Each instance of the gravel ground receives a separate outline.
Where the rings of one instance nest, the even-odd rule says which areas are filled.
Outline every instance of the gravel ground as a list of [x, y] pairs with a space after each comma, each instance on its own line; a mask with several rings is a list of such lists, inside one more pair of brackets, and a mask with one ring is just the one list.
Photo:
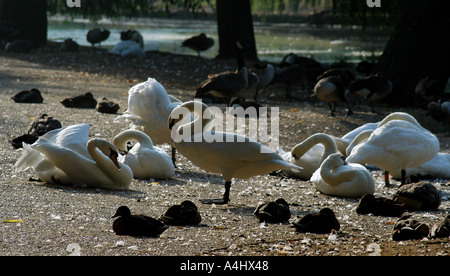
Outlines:
[[[121, 131], [129, 128], [127, 123], [113, 121], [119, 115], [103, 114], [95, 110], [67, 109], [60, 103], [61, 99], [90, 91], [99, 100], [105, 97], [120, 104], [119, 113], [126, 111], [128, 88], [152, 76], [164, 85], [169, 93], [183, 100], [192, 99], [195, 87], [209, 74], [234, 68], [234, 61], [220, 62], [192, 56], [184, 56], [150, 52], [144, 60], [126, 59], [110, 55], [102, 49], [83, 48], [77, 53], [62, 52], [56, 44], [35, 50], [27, 54], [10, 54], [0, 51], [0, 170], [0, 221], [21, 219], [21, 223], [0, 223], [0, 255], [91, 255], [119, 255], [196, 256], [200, 255], [249, 256], [291, 256], [367, 255], [374, 254], [389, 255], [449, 255], [450, 246], [447, 239], [394, 242], [390, 236], [396, 218], [357, 215], [355, 210], [358, 201], [354, 199], [328, 197], [317, 192], [310, 182], [270, 176], [259, 176], [246, 180], [238, 180], [233, 183], [231, 191], [231, 203], [225, 206], [200, 205], [198, 198], [221, 196], [224, 182], [220, 176], [206, 173], [180, 155], [175, 178], [170, 180], [154, 181], [133, 180], [129, 191], [121, 192], [96, 189], [78, 189], [30, 181], [37, 177], [32, 171], [16, 172], [13, 165], [22, 153], [12, 148], [7, 140], [23, 134], [32, 120], [45, 112], [61, 121], [64, 126], [88, 122], [91, 126], [90, 136], [111, 139]], [[288, 102], [283, 99], [284, 86], [273, 86], [260, 98], [263, 105], [280, 107], [280, 143], [286, 151], [312, 134], [320, 132], [341, 136], [364, 123], [378, 121], [391, 112], [404, 111], [416, 117], [422, 125], [434, 132], [440, 139], [442, 152], [450, 152], [447, 129], [427, 117], [424, 110], [409, 108], [396, 108], [381, 104], [377, 106], [378, 114], [372, 114], [366, 106], [357, 103], [354, 116], [346, 119], [342, 106], [334, 119], [329, 116], [328, 108], [305, 92], [297, 92], [298, 100]], [[111, 227], [113, 221], [110, 217], [120, 205], [128, 205], [133, 212], [156, 217], [183, 200], [196, 201], [202, 216], [202, 225], [194, 227], [171, 227], [158, 238], [141, 238], [116, 236]], [[334, 210], [342, 226], [337, 235], [300, 234], [289, 224], [260, 224], [252, 213], [261, 202], [274, 200], [281, 197], [291, 204], [292, 222], [309, 213], [328, 207]], [[438, 211], [412, 213], [418, 220], [432, 224], [442, 219], [450, 210], [449, 194], [450, 186], [447, 180], [438, 179], [433, 181], [444, 198]], [[45, 99], [43, 104], [16, 104], [9, 98], [20, 91], [35, 87], [40, 89]], [[373, 175], [377, 184], [377, 195], [392, 197], [399, 183], [390, 188], [384, 187], [382, 173], [374, 170]], [[281, 100], [274, 100], [269, 94], [278, 95]]]

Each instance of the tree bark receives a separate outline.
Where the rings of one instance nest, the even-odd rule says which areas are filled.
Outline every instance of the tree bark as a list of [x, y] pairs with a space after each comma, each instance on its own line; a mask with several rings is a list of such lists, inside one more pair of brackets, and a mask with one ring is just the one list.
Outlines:
[[219, 53], [217, 58], [227, 59], [236, 57], [236, 41], [241, 41], [245, 49], [244, 50], [244, 58], [252, 60], [258, 60], [253, 25], [253, 20], [251, 12], [250, 0], [217, 0], [216, 6], [217, 12], [218, 33], [219, 37]]
[[0, 0], [0, 26], [4, 29], [11, 30], [4, 38], [9, 41], [18, 40], [26, 40], [41, 44], [42, 43], [46, 43], [47, 39], [47, 0]]
[[[411, 0], [410, 4], [404, 13], [390, 38], [380, 59], [375, 69], [377, 72], [381, 72], [392, 81], [394, 88], [387, 101], [399, 105], [408, 105], [419, 101], [415, 96], [415, 87], [422, 78], [428, 76], [439, 81], [445, 85], [450, 75], [450, 37], [449, 33], [450, 27], [450, 17], [448, 14], [450, 4], [446, 1], [435, 1]], [[442, 89], [444, 92], [445, 86]]]

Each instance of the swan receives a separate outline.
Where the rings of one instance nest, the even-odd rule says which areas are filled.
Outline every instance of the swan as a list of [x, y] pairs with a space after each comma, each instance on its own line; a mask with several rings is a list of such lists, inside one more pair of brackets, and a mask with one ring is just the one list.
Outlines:
[[144, 58], [145, 56], [145, 51], [141, 47], [139, 43], [132, 40], [124, 40], [126, 41], [121, 41], [116, 44], [109, 52], [113, 54], [122, 56], [123, 57], [133, 57]]
[[[247, 179], [254, 176], [266, 174], [277, 170], [288, 169], [302, 169], [286, 161], [274, 151], [266, 146], [250, 138], [233, 133], [213, 131], [208, 128], [213, 122], [214, 118], [211, 110], [204, 103], [197, 101], [189, 101], [174, 109], [168, 120], [169, 128], [172, 129], [172, 137], [178, 151], [198, 167], [208, 172], [221, 174], [225, 181], [225, 192], [222, 199], [205, 199], [200, 201], [205, 204], [226, 204], [230, 201], [229, 194], [230, 194], [231, 182], [233, 178], [243, 179]], [[193, 112], [198, 116], [194, 121], [184, 124], [179, 122], [180, 115], [185, 116]]]
[[113, 137], [113, 144], [120, 150], [125, 151], [127, 148], [127, 142], [134, 141], [138, 142], [127, 152], [127, 154], [120, 157], [119, 161], [129, 166], [133, 172], [134, 178], [141, 179], [148, 179], [152, 178], [159, 179], [167, 179], [173, 177], [175, 173], [175, 169], [170, 156], [163, 150], [157, 147], [154, 147], [152, 141], [149, 136], [142, 132], [137, 130], [126, 130]]
[[385, 171], [385, 183], [389, 187], [389, 172], [401, 171], [401, 183], [403, 186], [406, 182], [406, 169], [417, 167], [434, 158], [439, 152], [440, 144], [436, 136], [421, 126], [414, 117], [406, 113], [401, 112], [397, 112], [389, 115], [383, 120], [366, 141], [355, 146], [346, 160], [353, 163], [372, 164]]
[[367, 194], [375, 194], [375, 183], [369, 171], [363, 165], [352, 163], [348, 163], [343, 155], [339, 153], [329, 155], [331, 156], [324, 160], [319, 169], [316, 170], [310, 180], [314, 185], [317, 190], [326, 195], [333, 196], [355, 198], [361, 197]]
[[295, 146], [291, 152], [285, 152], [280, 146], [278, 150], [279, 154], [287, 161], [302, 168], [300, 171], [286, 170], [282, 172], [289, 177], [301, 178], [302, 179], [309, 180], [313, 174], [320, 166], [323, 161], [330, 155], [337, 152], [336, 144], [331, 136], [322, 133], [318, 133], [311, 136], [299, 144]]
[[367, 123], [363, 125], [358, 127], [341, 137], [336, 137], [332, 136], [335, 141], [338, 151], [342, 154], [347, 157], [347, 149], [354, 139], [361, 133], [367, 130], [374, 130], [378, 127], [379, 123], [379, 122], [375, 123]]
[[150, 78], [146, 81], [138, 84], [132, 87], [128, 93], [128, 108], [123, 115], [119, 116], [116, 121], [123, 119], [127, 121], [131, 121], [131, 128], [140, 130], [149, 136], [154, 144], [157, 145], [168, 144], [172, 146], [172, 160], [175, 165], [175, 149], [172, 142], [170, 131], [167, 126], [167, 121], [172, 110], [183, 102], [168, 94], [165, 88], [154, 78]]
[[116, 147], [106, 140], [96, 138], [88, 140], [89, 124], [80, 124], [57, 129], [49, 132], [42, 136], [32, 145], [24, 144], [24, 150], [21, 156], [15, 164], [17, 170], [22, 171], [32, 167], [40, 179], [45, 182], [66, 185], [72, 185], [78, 187], [92, 187], [109, 189], [114, 190], [127, 190], [133, 178], [132, 170], [127, 166], [117, 161], [118, 153]]

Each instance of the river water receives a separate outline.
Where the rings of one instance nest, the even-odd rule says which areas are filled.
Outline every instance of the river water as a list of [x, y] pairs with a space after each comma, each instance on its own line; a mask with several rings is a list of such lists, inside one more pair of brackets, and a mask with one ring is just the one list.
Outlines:
[[[256, 41], [259, 59], [263, 61], [278, 62], [287, 54], [293, 53], [314, 58], [321, 62], [329, 64], [339, 60], [353, 63], [381, 55], [390, 33], [377, 31], [363, 31], [359, 28], [355, 27], [329, 26], [316, 27], [305, 24], [284, 23], [278, 24], [255, 22], [254, 25]], [[165, 19], [141, 19], [143, 20], [124, 21], [100, 20], [96, 26], [108, 28], [111, 32], [109, 39], [102, 43], [102, 47], [111, 48], [120, 41], [120, 32], [129, 28], [137, 29], [144, 36], [145, 50], [152, 51], [160, 51], [192, 55], [198, 55], [194, 51], [180, 46], [183, 40], [203, 32], [212, 37], [216, 42], [213, 48], [201, 54], [207, 58], [214, 58], [218, 52], [218, 43], [217, 26], [216, 21]], [[90, 45], [86, 40], [86, 32], [95, 26], [86, 19], [74, 19], [50, 18], [48, 30], [48, 39], [60, 42], [67, 38], [71, 38], [81, 45]]]

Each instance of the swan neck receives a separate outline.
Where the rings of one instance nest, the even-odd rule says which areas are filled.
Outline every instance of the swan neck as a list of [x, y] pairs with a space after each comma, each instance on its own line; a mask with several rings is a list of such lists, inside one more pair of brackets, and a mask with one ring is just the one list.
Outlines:
[[369, 139], [371, 135], [373, 132], [373, 130], [367, 130], [358, 134], [348, 146], [346, 150], [346, 154], [348, 157], [351, 153], [353, 149], [353, 148]]
[[104, 172], [105, 175], [112, 179], [120, 179], [122, 175], [121, 167], [119, 167], [115, 164], [110, 156], [112, 151], [117, 153], [116, 148], [110, 143], [105, 140], [99, 139], [93, 139], [89, 140], [87, 144], [87, 149], [89, 153], [92, 158], [96, 163], [99, 169]]
[[[194, 114], [195, 119], [181, 126], [177, 130], [177, 135], [181, 135], [185, 136], [187, 132], [191, 136], [195, 135], [195, 134], [203, 132], [205, 128], [210, 122], [214, 120], [214, 116], [212, 112], [208, 107], [208, 106], [201, 102], [197, 101], [193, 101], [185, 103], [177, 108], [186, 108], [189, 112]], [[183, 116], [187, 116], [190, 114], [184, 114], [183, 112]]]
[[335, 186], [340, 184], [343, 182], [353, 179], [354, 173], [350, 170], [340, 171], [336, 171], [337, 168], [341, 166], [349, 166], [347, 165], [343, 165], [342, 162], [333, 160], [331, 159], [332, 160], [327, 160], [323, 162], [321, 166], [320, 173], [321, 177], [327, 184]]
[[127, 130], [114, 137], [113, 142], [114, 145], [121, 150], [126, 150], [127, 148], [127, 143], [130, 141], [135, 141], [147, 148], [153, 148], [153, 143], [150, 137], [144, 133], [140, 131], [134, 130]]
[[337, 152], [337, 148], [336, 143], [333, 138], [325, 134], [315, 134], [296, 146], [294, 148], [292, 151], [292, 155], [296, 157], [296, 158], [300, 158], [306, 153], [313, 147], [318, 144], [322, 144], [324, 147], [324, 151], [322, 156], [320, 162], [321, 163], [330, 155]]

